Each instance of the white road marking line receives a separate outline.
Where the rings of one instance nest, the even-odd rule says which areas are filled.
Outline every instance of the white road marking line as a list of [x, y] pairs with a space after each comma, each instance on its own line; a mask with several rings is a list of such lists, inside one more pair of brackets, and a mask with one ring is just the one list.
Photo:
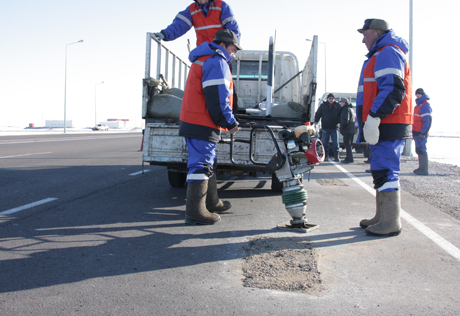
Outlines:
[[[134, 173], [128, 175], [130, 176], [135, 176], [143, 173], [143, 171], [138, 171], [140, 172], [136, 172]], [[144, 170], [144, 172], [148, 172], [151, 170]]]
[[[429, 228], [414, 217], [408, 213], [401, 209], [401, 217], [440, 247], [453, 257], [459, 261], [460, 261], [460, 249], [459, 249], [441, 236]], [[333, 163], [336, 167], [374, 196], [375, 196], [375, 189], [371, 188], [366, 184], [362, 181], [349, 172], [339, 165], [335, 163]]]
[[0, 157], [0, 159], [7, 158], [21, 157], [23, 156], [38, 155], [45, 154], [49, 154], [52, 152], [44, 152], [42, 153], [23, 154], [21, 155], [8, 156]]
[[53, 201], [59, 199], [57, 198], [48, 198], [42, 200], [25, 205], [8, 210], [1, 212], [0, 211], [0, 216], [3, 215], [9, 215], [23, 210], [27, 209]]
[[137, 137], [140, 135], [129, 135], [127, 136], [107, 136], [109, 137], [101, 136], [80, 137], [78, 138], [55, 138], [28, 140], [22, 140], [14, 141], [8, 140], [4, 141], [0, 140], [0, 145], [18, 144], [29, 143], [39, 143], [48, 142], [65, 141], [86, 140], [92, 140], [107, 139], [124, 138]]

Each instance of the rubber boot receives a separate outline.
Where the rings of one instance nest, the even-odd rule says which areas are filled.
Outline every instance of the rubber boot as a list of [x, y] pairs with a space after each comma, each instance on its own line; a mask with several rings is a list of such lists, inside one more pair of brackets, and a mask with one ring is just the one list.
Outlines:
[[418, 158], [419, 167], [418, 168], [413, 170], [414, 173], [418, 173], [416, 172], [420, 171], [421, 167], [420, 156], [421, 155], [417, 154]]
[[428, 165], [428, 155], [419, 155], [419, 159], [420, 169], [414, 173], [418, 174], [416, 175], [427, 175], [429, 174]]
[[228, 201], [224, 201], [220, 200], [218, 196], [217, 183], [217, 177], [215, 173], [208, 181], [208, 185], [206, 201], [206, 207], [208, 211], [216, 213], [221, 213], [226, 211], [230, 209], [232, 204]]
[[380, 195], [378, 191], [376, 189], [376, 213], [374, 217], [370, 219], [365, 219], [361, 220], [360, 224], [359, 224], [362, 228], [366, 228], [371, 225], [377, 224], [379, 222], [380, 218], [380, 214], [379, 199]]
[[338, 155], [339, 157], [339, 152], [334, 152], [334, 161], [336, 162], [340, 162], [339, 158]]
[[206, 208], [205, 202], [206, 200], [208, 185], [208, 181], [196, 181], [194, 182], [189, 182], [187, 185], [186, 212], [185, 220], [186, 224], [195, 225], [211, 225], [220, 220], [220, 216], [218, 214], [210, 213]]
[[374, 236], [395, 236], [399, 235], [402, 229], [400, 218], [400, 190], [396, 190], [391, 192], [380, 192], [379, 204], [380, 212], [380, 221], [376, 224], [368, 226], [365, 232], [367, 235]]

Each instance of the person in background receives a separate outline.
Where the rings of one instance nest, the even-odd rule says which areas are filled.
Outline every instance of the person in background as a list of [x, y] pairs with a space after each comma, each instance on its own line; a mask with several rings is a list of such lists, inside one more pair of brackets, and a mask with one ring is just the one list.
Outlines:
[[179, 135], [184, 137], [188, 150], [188, 161], [186, 209], [186, 215], [185, 220], [186, 224], [194, 224], [209, 225], [221, 220], [218, 214], [231, 208], [230, 202], [220, 200], [217, 193], [216, 154], [216, 146], [220, 139], [221, 130], [227, 130], [233, 135], [240, 129], [232, 112], [233, 100], [233, 81], [229, 67], [232, 56], [241, 48], [238, 43], [236, 35], [230, 30], [225, 29], [217, 31], [213, 43], [205, 42], [190, 52], [189, 59], [192, 63], [185, 87], [180, 116]]
[[238, 39], [239, 44], [241, 35], [238, 24], [230, 7], [225, 1], [219, 0], [194, 0], [194, 2], [184, 10], [178, 13], [172, 23], [167, 28], [153, 34], [158, 39], [168, 41], [174, 40], [180, 37], [190, 30], [194, 26], [196, 33], [197, 41], [196, 45], [198, 46], [205, 42], [212, 42], [217, 31], [224, 29], [229, 29], [235, 34]]
[[346, 164], [354, 162], [352, 150], [352, 146], [355, 129], [355, 124], [356, 118], [355, 113], [348, 99], [349, 98], [341, 98], [340, 104], [342, 108], [340, 116], [340, 132], [343, 136], [343, 141], [346, 151], [346, 158], [340, 162]]
[[425, 94], [424, 90], [422, 88], [418, 88], [415, 93], [416, 99], [416, 105], [414, 109], [414, 121], [412, 129], [413, 138], [415, 142], [416, 148], [416, 152], [418, 156], [419, 163], [419, 167], [413, 171], [418, 175], [428, 175], [429, 173], [428, 163], [427, 142], [429, 133], [432, 123], [432, 110], [431, 105], [427, 102], [430, 100], [429, 96]]
[[315, 114], [315, 125], [318, 124], [319, 120], [322, 119], [322, 140], [325, 152], [325, 159], [328, 160], [329, 158], [329, 139], [331, 139], [333, 144], [334, 160], [336, 162], [340, 162], [338, 155], [339, 155], [338, 132], [340, 119], [340, 115], [341, 107], [339, 103], [335, 101], [335, 96], [331, 93], [327, 97], [327, 101], [324, 101], [319, 107]]
[[363, 65], [359, 81], [357, 99], [357, 105], [362, 105], [363, 132], [371, 150], [372, 159], [370, 163], [374, 186], [376, 190], [376, 215], [371, 219], [365, 219], [360, 222], [361, 227], [366, 228], [365, 234], [375, 236], [390, 236], [399, 235], [402, 229], [400, 218], [400, 184], [399, 179], [401, 155], [405, 144], [405, 140], [412, 137], [412, 93], [410, 68], [406, 58], [408, 51], [408, 43], [394, 32], [390, 27], [389, 23], [381, 19], [366, 19], [362, 28], [357, 30], [363, 35], [363, 42], [368, 50], [367, 59]]

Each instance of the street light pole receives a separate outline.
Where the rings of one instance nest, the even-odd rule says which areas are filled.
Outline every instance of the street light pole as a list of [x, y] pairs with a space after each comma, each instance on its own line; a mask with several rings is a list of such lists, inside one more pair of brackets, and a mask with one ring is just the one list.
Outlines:
[[326, 54], [326, 43], [324, 42], [319, 42], [320, 44], [324, 44], [324, 49], [325, 59], [324, 64], [325, 62], [325, 94], [327, 91], [327, 68], [326, 63], [327, 59]]
[[[413, 45], [413, 0], [410, 0], [409, 3], [409, 62], [411, 73], [411, 84], [412, 84], [414, 76], [413, 59], [414, 54]], [[405, 146], [404, 150], [403, 155], [408, 156], [412, 156], [411, 148], [412, 144], [412, 140], [410, 139], [406, 139], [405, 142]]]
[[97, 126], [97, 110], [96, 103], [97, 105], [96, 101], [97, 103], [96, 92], [96, 88], [98, 84], [103, 84], [104, 82], [103, 80], [102, 82], [96, 83], [95, 86], [95, 126]]
[[[324, 62], [325, 66], [325, 94], [327, 91], [327, 68], [326, 59], [327, 61], [326, 54], [326, 43], [324, 42], [317, 42], [324, 45], [324, 52], [325, 58], [324, 56], [325, 60]], [[308, 41], [313, 41], [310, 39], [305, 39]]]
[[83, 42], [83, 40], [82, 40], [75, 42], [67, 44], [66, 43], [65, 56], [65, 80], [64, 97], [64, 133], [66, 133], [66, 87], [67, 69], [67, 46]]

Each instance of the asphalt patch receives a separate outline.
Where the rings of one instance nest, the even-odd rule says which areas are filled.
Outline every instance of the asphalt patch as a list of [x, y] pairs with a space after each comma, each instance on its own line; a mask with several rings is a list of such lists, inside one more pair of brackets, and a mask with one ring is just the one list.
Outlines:
[[254, 237], [248, 239], [247, 245], [242, 248], [247, 252], [242, 262], [243, 280], [243, 286], [263, 289], [267, 289], [290, 292], [297, 292], [309, 294], [319, 294], [324, 289], [317, 263], [317, 255], [311, 244], [300, 238], [283, 237], [279, 238], [267, 237]]

